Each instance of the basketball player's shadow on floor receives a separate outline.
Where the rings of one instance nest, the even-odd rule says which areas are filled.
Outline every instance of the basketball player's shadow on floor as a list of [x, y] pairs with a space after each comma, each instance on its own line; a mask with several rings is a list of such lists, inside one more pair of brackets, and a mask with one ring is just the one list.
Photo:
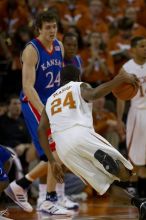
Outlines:
[[57, 215], [52, 216], [54, 215], [50, 216], [52, 215], [48, 216], [48, 214], [43, 213], [39, 212], [41, 213], [38, 212], [37, 214], [38, 216], [38, 220], [74, 220], [75, 218], [74, 219], [75, 215], [73, 212], [73, 215], [69, 216], [62, 215], [58, 215], [56, 216]]

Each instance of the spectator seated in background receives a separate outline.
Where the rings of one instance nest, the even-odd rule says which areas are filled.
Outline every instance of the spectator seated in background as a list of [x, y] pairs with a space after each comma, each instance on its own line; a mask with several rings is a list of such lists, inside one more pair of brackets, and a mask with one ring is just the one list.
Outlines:
[[[124, 17], [120, 19], [118, 23], [118, 34], [109, 40], [108, 47], [111, 52], [112, 55], [120, 54], [124, 53], [126, 57], [126, 53], [130, 48], [130, 40], [132, 35], [133, 21], [130, 19], [126, 17]], [[128, 59], [128, 56], [127, 57]]]
[[29, 20], [29, 13], [27, 4], [24, 3], [24, 1], [12, 0], [4, 0], [3, 3], [0, 8], [1, 20], [2, 27], [12, 36], [14, 34], [18, 27], [22, 27], [20, 26], [27, 24]]
[[116, 30], [118, 23], [119, 19], [123, 16], [123, 8], [121, 8], [119, 4], [119, 0], [108, 0], [105, 5], [105, 9], [106, 13], [105, 17], [107, 22], [108, 22], [109, 29], [109, 33], [111, 37], [115, 34], [116, 34]]
[[[84, 62], [83, 73], [83, 78], [82, 80], [87, 82], [91, 84], [93, 86], [109, 80], [114, 74], [114, 64], [112, 56], [109, 53], [107, 49], [106, 44], [103, 39], [103, 36], [98, 32], [93, 32], [90, 34], [89, 43], [89, 47], [84, 50], [81, 54], [81, 56]], [[87, 54], [87, 50], [88, 48], [88, 52]]]
[[132, 36], [133, 26], [134, 24], [132, 20], [126, 17], [124, 17], [120, 19], [118, 23], [118, 33], [114, 36], [108, 41], [108, 48], [110, 52], [111, 55], [113, 56], [115, 65], [115, 72], [118, 72], [120, 67], [125, 62], [131, 57], [130, 48], [130, 41]]
[[80, 19], [77, 24], [77, 26], [81, 32], [83, 38], [85, 43], [87, 42], [90, 33], [91, 34], [93, 32], [98, 32], [102, 33], [105, 38], [108, 36], [108, 25], [105, 19], [105, 11], [104, 4], [102, 0], [91, 0], [89, 1], [88, 2], [88, 13], [84, 14], [84, 16], [80, 18]]
[[18, 28], [14, 35], [12, 39], [13, 45], [12, 51], [14, 56], [13, 55], [12, 69], [13, 71], [17, 70], [21, 71], [22, 66], [21, 65], [20, 52], [21, 54], [23, 50], [26, 45], [30, 40], [31, 39], [33, 38], [33, 33], [31, 29], [30, 27], [29, 29], [29, 27], [25, 25], [26, 26], [22, 26]]
[[7, 109], [7, 104], [4, 102], [0, 102], [0, 116], [4, 115], [5, 113], [6, 115]]
[[8, 105], [8, 109], [6, 113], [4, 115], [0, 116], [0, 136], [1, 144], [8, 146], [14, 150], [20, 159], [23, 167], [24, 168], [26, 169], [26, 166], [27, 164], [25, 160], [25, 154], [28, 148], [29, 149], [31, 146], [31, 140], [29, 135], [24, 121], [22, 117], [21, 116], [21, 106], [19, 98], [17, 95], [11, 95], [13, 96], [9, 97]]
[[125, 11], [125, 17], [131, 19], [133, 21], [132, 36], [145, 36], [146, 38], [146, 28], [138, 22], [138, 13], [136, 9], [136, 8], [131, 6], [131, 7], [126, 8]]

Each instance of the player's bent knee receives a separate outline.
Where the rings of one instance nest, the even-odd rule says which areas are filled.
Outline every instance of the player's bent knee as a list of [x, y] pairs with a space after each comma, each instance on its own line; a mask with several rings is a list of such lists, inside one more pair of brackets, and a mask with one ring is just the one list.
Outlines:
[[94, 153], [94, 157], [102, 164], [106, 171], [107, 171], [113, 175], [118, 176], [119, 174], [119, 172], [120, 170], [118, 161], [113, 159], [110, 155], [99, 149], [100, 150], [98, 150]]

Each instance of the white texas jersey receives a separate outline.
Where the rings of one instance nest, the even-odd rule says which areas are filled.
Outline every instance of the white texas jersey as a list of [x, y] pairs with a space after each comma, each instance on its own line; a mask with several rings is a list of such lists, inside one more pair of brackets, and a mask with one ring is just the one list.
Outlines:
[[139, 65], [132, 59], [131, 59], [123, 65], [124, 70], [130, 74], [135, 74], [140, 81], [140, 87], [135, 97], [131, 99], [131, 105], [136, 107], [139, 108], [146, 108], [146, 63], [143, 65]]
[[92, 107], [92, 103], [88, 103], [84, 101], [84, 100], [81, 96], [80, 86], [83, 82], [74, 82], [72, 81], [65, 85], [60, 88], [48, 98], [46, 105], [46, 112], [50, 122], [51, 128], [52, 133], [64, 130], [72, 127], [76, 125], [79, 125], [93, 128]]

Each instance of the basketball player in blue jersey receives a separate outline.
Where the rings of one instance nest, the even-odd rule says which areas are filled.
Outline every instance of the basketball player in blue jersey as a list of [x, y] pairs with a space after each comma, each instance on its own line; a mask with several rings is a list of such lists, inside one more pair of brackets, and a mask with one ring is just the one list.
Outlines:
[[8, 184], [8, 179], [9, 181], [8, 174], [8, 170], [10, 169], [10, 165], [12, 160], [13, 155], [14, 156], [12, 152], [11, 152], [5, 147], [1, 145], [0, 146], [0, 194], [2, 191], [3, 193], [4, 187], [5, 189]]
[[[26, 191], [32, 182], [38, 178], [47, 174], [47, 192], [46, 201], [43, 197], [44, 200], [39, 207], [40, 210], [55, 215], [61, 214], [66, 215], [72, 213], [65, 208], [59, 206], [54, 202], [58, 202], [56, 192], [55, 193], [56, 181], [52, 174], [50, 166], [42, 148], [39, 143], [37, 132], [37, 130], [42, 110], [49, 96], [60, 87], [60, 70], [62, 69], [63, 61], [63, 47], [61, 43], [56, 39], [57, 29], [57, 19], [55, 15], [48, 11], [46, 11], [39, 14], [36, 20], [36, 26], [39, 33], [38, 37], [29, 42], [26, 46], [22, 54], [22, 82], [23, 90], [21, 94], [22, 110], [26, 123], [30, 133], [37, 152], [41, 162], [24, 177], [17, 181], [12, 182], [9, 186], [4, 192], [17, 204], [27, 212], [32, 212], [33, 208], [27, 201]], [[55, 144], [52, 140], [50, 135], [50, 131], [48, 131], [48, 138], [50, 145], [51, 143], [52, 151], [56, 154], [55, 148]], [[64, 203], [66, 207], [68, 204], [68, 208], [72, 208], [75, 204], [69, 200], [65, 196]]]
[[[12, 157], [14, 156], [12, 152], [10, 151], [5, 147], [1, 145], [0, 146], [0, 195], [7, 186], [9, 181], [8, 174], [8, 172], [11, 166], [12, 162]], [[6, 209], [2, 211], [0, 211], [0, 218], [1, 220], [5, 219], [5, 220], [10, 219], [5, 217], [4, 217], [6, 213], [7, 215], [7, 209]]]
[[75, 65], [75, 66], [79, 68], [81, 73], [82, 73], [82, 61], [80, 56], [78, 54], [77, 56], [78, 44], [78, 36], [74, 33], [69, 32], [67, 33], [63, 36], [64, 55], [64, 66], [68, 65], [69, 64]]

